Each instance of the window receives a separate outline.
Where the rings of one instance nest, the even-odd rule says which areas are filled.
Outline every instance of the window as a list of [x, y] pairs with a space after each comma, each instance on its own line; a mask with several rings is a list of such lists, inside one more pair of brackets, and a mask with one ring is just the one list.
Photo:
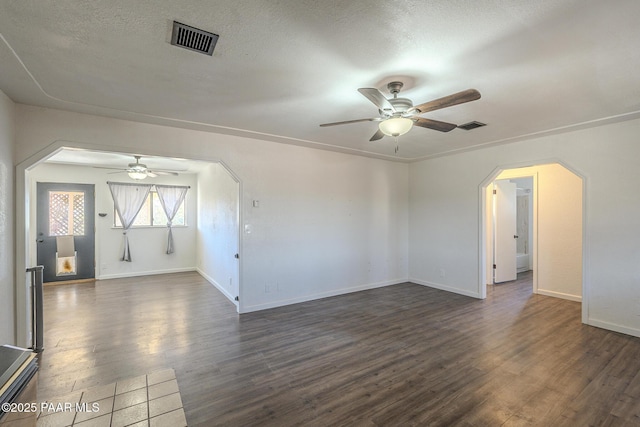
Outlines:
[[[167, 219], [156, 191], [151, 191], [134, 221], [132, 227], [144, 227], [157, 226], [166, 227]], [[185, 204], [183, 201], [172, 223], [173, 226], [186, 226]], [[122, 227], [121, 221], [114, 208], [115, 227]]]
[[85, 234], [84, 225], [84, 192], [64, 191], [49, 191], [49, 236], [77, 235], [81, 236]]

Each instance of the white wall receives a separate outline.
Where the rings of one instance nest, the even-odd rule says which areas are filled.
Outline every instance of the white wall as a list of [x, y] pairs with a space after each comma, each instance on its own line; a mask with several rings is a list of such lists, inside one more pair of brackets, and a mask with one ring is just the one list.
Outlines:
[[[222, 160], [243, 183], [242, 206], [250, 206], [252, 200], [260, 200], [260, 209], [244, 209], [242, 229], [247, 225], [253, 230], [251, 234], [242, 233], [242, 282], [240, 311], [249, 311], [405, 281], [408, 274], [408, 194], [407, 190], [408, 168], [405, 164], [239, 137], [127, 121], [28, 106], [17, 105], [17, 160], [19, 170], [62, 145], [164, 156], [173, 156], [213, 161]], [[265, 293], [265, 283], [276, 286], [276, 292]]]
[[[478, 296], [482, 287], [480, 233], [480, 184], [492, 176], [497, 167], [506, 169], [518, 166], [541, 164], [560, 160], [585, 178], [584, 268], [583, 321], [593, 325], [640, 336], [640, 248], [636, 241], [640, 233], [640, 199], [637, 195], [637, 184], [640, 180], [640, 169], [636, 166], [640, 153], [640, 120], [633, 120], [549, 136], [418, 162], [410, 165], [410, 278], [416, 282], [433, 284], [463, 294]], [[440, 276], [439, 269], [445, 269], [445, 277]]]
[[[114, 204], [106, 181], [125, 182], [134, 182], [125, 174], [109, 174], [110, 170], [87, 167], [43, 163], [36, 166], [27, 173], [30, 179], [31, 205], [30, 224], [31, 236], [30, 241], [31, 264], [36, 265], [36, 190], [37, 182], [54, 182], [88, 184], [95, 184], [96, 266], [96, 278], [103, 279], [195, 270], [196, 262], [196, 249], [195, 245], [197, 204], [196, 176], [192, 174], [181, 174], [177, 176], [162, 176], [144, 179], [145, 184], [187, 185], [193, 187], [187, 192], [186, 200], [187, 227], [173, 227], [175, 253], [166, 255], [167, 227], [133, 228], [128, 232], [132, 262], [120, 261], [123, 246], [122, 229], [114, 227]], [[107, 217], [99, 217], [97, 213], [106, 213]]]
[[15, 286], [14, 265], [14, 165], [14, 103], [0, 90], [0, 344], [15, 344], [15, 331], [14, 290]]
[[197, 249], [197, 266], [199, 273], [213, 284], [232, 301], [239, 295], [238, 282], [238, 261], [233, 255], [239, 252], [238, 244], [239, 234], [239, 185], [221, 164], [217, 163], [208, 166], [198, 174], [198, 200]]
[[534, 238], [536, 243], [537, 267], [536, 271], [537, 293], [578, 301], [582, 299], [582, 218], [583, 196], [582, 180], [576, 175], [559, 164], [548, 164], [525, 168], [511, 169], [503, 172], [495, 179], [504, 179], [523, 176], [536, 176], [537, 210], [535, 217], [537, 221], [537, 234]]

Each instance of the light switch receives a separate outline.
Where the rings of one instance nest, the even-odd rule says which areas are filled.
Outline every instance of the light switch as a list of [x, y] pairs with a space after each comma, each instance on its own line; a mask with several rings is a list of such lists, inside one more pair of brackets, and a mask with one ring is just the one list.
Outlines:
[[254, 208], [258, 208], [259, 206], [259, 200], [253, 200], [253, 206]]

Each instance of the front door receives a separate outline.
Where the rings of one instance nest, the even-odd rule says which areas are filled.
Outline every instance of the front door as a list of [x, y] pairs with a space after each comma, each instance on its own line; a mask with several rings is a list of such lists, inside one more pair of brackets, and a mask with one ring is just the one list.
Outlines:
[[44, 283], [68, 280], [90, 279], [95, 277], [95, 212], [94, 186], [93, 184], [43, 183], [37, 183], [37, 264], [44, 266], [43, 279]]

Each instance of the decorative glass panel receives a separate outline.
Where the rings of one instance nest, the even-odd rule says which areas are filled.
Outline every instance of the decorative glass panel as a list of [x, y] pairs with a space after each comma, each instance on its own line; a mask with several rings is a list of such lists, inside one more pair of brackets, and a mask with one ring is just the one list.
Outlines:
[[85, 235], [84, 216], [84, 192], [55, 191], [49, 191], [49, 236], [77, 235]]
[[51, 191], [49, 195], [49, 236], [69, 235], [68, 215], [69, 209], [69, 200], [68, 193], [56, 192]]
[[84, 200], [84, 193], [74, 193], [73, 196], [73, 235], [85, 235], [85, 225], [84, 216], [85, 214], [84, 209], [85, 205]]

